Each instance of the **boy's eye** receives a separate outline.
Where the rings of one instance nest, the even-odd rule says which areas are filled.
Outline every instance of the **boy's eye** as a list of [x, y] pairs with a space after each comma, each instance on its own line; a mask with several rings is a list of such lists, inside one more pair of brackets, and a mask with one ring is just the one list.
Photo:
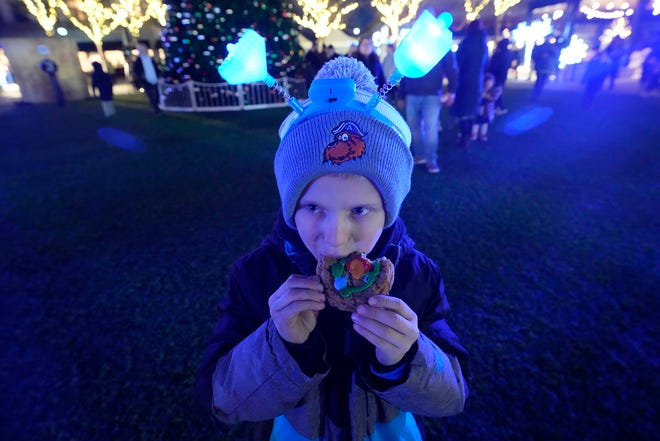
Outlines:
[[301, 207], [310, 212], [315, 213], [319, 211], [319, 207], [317, 205], [313, 204], [307, 204]]
[[370, 211], [368, 208], [364, 207], [356, 207], [352, 209], [352, 213], [355, 215], [360, 216], [366, 215]]

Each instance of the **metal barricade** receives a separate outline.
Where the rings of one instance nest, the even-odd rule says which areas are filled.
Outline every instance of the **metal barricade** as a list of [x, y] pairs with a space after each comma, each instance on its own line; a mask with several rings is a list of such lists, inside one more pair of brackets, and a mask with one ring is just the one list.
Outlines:
[[[159, 84], [160, 98], [160, 108], [167, 111], [188, 112], [215, 111], [231, 111], [261, 109], [288, 106], [287, 101], [274, 90], [262, 83], [253, 83], [237, 85], [231, 85], [227, 83], [204, 83], [190, 81], [180, 84], [173, 84], [163, 83]], [[305, 80], [286, 77], [278, 80], [279, 84], [293, 96], [300, 97], [295, 93], [305, 89]]]

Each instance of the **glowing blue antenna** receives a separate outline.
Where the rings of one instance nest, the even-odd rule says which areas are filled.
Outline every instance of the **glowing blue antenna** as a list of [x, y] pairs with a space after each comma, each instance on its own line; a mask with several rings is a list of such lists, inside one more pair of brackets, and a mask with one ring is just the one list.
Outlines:
[[[452, 33], [449, 29], [453, 21], [451, 14], [445, 11], [437, 19], [426, 9], [415, 22], [409, 32], [400, 43], [394, 53], [395, 71], [378, 93], [373, 96], [367, 105], [368, 109], [373, 109], [381, 98], [404, 77], [417, 78], [424, 76], [434, 67], [451, 48], [452, 40]], [[227, 44], [228, 55], [218, 68], [219, 74], [230, 84], [235, 85], [256, 82], [263, 82], [269, 87], [276, 90], [298, 114], [302, 114], [304, 110], [303, 106], [283, 88], [276, 81], [267, 71], [265, 41], [254, 29], [247, 29], [235, 44]]]
[[227, 48], [228, 54], [218, 68], [219, 74], [230, 84], [235, 85], [256, 82], [263, 82], [269, 87], [276, 90], [281, 96], [287, 100], [289, 104], [300, 115], [303, 111], [302, 105], [283, 88], [277, 82], [273, 77], [268, 74], [267, 69], [265, 41], [257, 32], [252, 29], [247, 29], [240, 38], [236, 44], [228, 43]]
[[378, 93], [382, 97], [404, 77], [417, 78], [424, 76], [444, 57], [451, 48], [452, 42], [452, 33], [449, 28], [453, 22], [453, 16], [448, 12], [444, 12], [436, 18], [426, 9], [415, 22], [410, 30], [398, 45], [394, 53], [395, 71]]

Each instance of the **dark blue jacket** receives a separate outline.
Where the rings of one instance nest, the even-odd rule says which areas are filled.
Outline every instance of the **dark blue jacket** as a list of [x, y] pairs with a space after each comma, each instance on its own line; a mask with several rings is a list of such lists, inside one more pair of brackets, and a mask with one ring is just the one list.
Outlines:
[[477, 31], [467, 34], [459, 45], [456, 55], [458, 70], [458, 86], [454, 103], [450, 110], [450, 114], [459, 118], [477, 116], [480, 105], [483, 88], [483, 80], [488, 60], [488, 54], [486, 42], [486, 34], [482, 31]]
[[[369, 258], [386, 256], [395, 264], [395, 280], [390, 294], [403, 299], [418, 315], [420, 338], [402, 361], [405, 366], [403, 377], [393, 381], [376, 376], [368, 368], [375, 363], [374, 347], [352, 331], [350, 314], [328, 307], [320, 312], [317, 326], [304, 345], [285, 344], [277, 334], [269, 314], [268, 299], [291, 274], [315, 275], [316, 260], [303, 244], [297, 232], [286, 225], [280, 215], [273, 230], [256, 250], [240, 258], [233, 266], [229, 277], [228, 292], [219, 305], [220, 317], [199, 372], [197, 390], [202, 403], [224, 422], [268, 420], [283, 415], [296, 431], [310, 438], [324, 435], [326, 439], [363, 439], [367, 433], [372, 433], [376, 423], [388, 423], [403, 408], [417, 415], [441, 417], [462, 411], [467, 390], [463, 376], [468, 377], [467, 353], [445, 321], [449, 308], [439, 270], [430, 259], [415, 249], [401, 218], [384, 231]], [[355, 399], [363, 399], [356, 408]]]
[[457, 67], [454, 53], [449, 51], [426, 75], [420, 78], [412, 78], [404, 77], [401, 81], [399, 88], [399, 97], [404, 98], [408, 95], [424, 96], [435, 95], [442, 96], [444, 78], [447, 78], [447, 93], [455, 93], [457, 86]]

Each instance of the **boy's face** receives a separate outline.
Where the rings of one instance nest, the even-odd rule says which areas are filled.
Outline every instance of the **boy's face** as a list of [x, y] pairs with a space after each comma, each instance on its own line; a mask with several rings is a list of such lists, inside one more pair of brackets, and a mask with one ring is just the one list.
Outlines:
[[343, 257], [353, 252], [369, 253], [373, 249], [383, 230], [385, 221], [385, 213], [380, 193], [368, 179], [359, 175], [343, 174], [320, 176], [310, 184], [299, 200], [294, 218], [297, 230], [308, 250], [319, 260], [321, 256], [336, 257]]

